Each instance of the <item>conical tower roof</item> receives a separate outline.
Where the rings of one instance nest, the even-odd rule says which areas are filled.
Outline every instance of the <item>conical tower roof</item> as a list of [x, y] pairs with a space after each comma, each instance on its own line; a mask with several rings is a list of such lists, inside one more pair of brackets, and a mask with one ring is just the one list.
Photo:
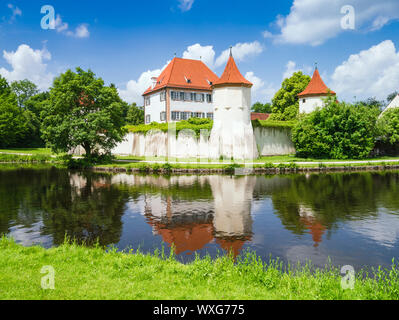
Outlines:
[[312, 78], [306, 89], [298, 95], [299, 97], [312, 96], [328, 95], [328, 94], [332, 95], [336, 95], [336, 93], [328, 88], [323, 81], [321, 77], [317, 68], [315, 70]]
[[251, 87], [253, 86], [253, 84], [244, 78], [244, 77], [240, 72], [236, 64], [231, 52], [230, 51], [230, 56], [223, 74], [222, 75], [220, 79], [213, 84], [214, 87], [226, 85], [235, 85]]

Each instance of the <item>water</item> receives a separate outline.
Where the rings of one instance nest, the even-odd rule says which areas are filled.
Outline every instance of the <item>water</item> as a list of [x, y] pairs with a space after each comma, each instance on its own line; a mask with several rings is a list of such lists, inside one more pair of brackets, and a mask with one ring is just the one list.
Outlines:
[[324, 266], [329, 256], [334, 265], [351, 265], [357, 268], [376, 266], [390, 267], [393, 258], [399, 259], [399, 172], [310, 175], [232, 177], [219, 175], [203, 176], [180, 176], [164, 177], [67, 171], [62, 169], [26, 169], [4, 170], [0, 169], [0, 233], [8, 234], [24, 245], [40, 244], [47, 248], [63, 243], [66, 234], [88, 244], [94, 243], [98, 240], [101, 245], [116, 245], [119, 249], [132, 248], [147, 252], [174, 244], [180, 261], [191, 261], [195, 254], [215, 256], [232, 250], [236, 256], [246, 249], [254, 250], [267, 261], [271, 255], [293, 263], [311, 260], [317, 266]]

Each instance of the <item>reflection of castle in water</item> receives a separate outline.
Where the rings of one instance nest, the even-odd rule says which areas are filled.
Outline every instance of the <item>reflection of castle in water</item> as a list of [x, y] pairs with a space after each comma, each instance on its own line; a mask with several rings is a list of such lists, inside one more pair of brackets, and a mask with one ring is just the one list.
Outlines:
[[[189, 254], [204, 247], [208, 244], [215, 241], [225, 250], [237, 256], [245, 243], [252, 239], [252, 223], [251, 210], [252, 196], [255, 184], [256, 178], [252, 177], [204, 176], [179, 176], [168, 179], [151, 177], [127, 176], [132, 184], [132, 179], [137, 180], [133, 183], [155, 185], [168, 190], [171, 185], [180, 188], [188, 187], [193, 190], [193, 200], [179, 195], [179, 192], [162, 196], [148, 192], [145, 196], [145, 214], [147, 221], [153, 228], [153, 233], [162, 236], [163, 240], [171, 246], [173, 244], [177, 254], [185, 252]], [[198, 186], [197, 190], [192, 186]]]
[[317, 218], [312, 209], [309, 208], [302, 205], [300, 205], [299, 210], [300, 221], [309, 231], [309, 232], [312, 236], [312, 238], [314, 242], [314, 246], [315, 248], [319, 246], [319, 245], [322, 241], [322, 237], [326, 230], [326, 226], [321, 223]]

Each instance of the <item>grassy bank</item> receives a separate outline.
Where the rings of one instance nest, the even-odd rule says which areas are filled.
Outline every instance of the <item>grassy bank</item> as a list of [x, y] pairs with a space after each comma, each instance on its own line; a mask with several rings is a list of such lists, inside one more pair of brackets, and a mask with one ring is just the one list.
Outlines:
[[[353, 290], [342, 290], [341, 285], [341, 276], [338, 269], [328, 268], [311, 272], [309, 267], [304, 267], [296, 271], [282, 271], [282, 265], [274, 260], [265, 265], [253, 254], [248, 254], [238, 260], [236, 264], [226, 257], [213, 260], [209, 258], [199, 259], [190, 264], [184, 265], [178, 262], [172, 257], [164, 257], [158, 253], [152, 255], [119, 253], [114, 250], [107, 252], [100, 248], [87, 248], [69, 244], [47, 250], [40, 247], [23, 247], [4, 237], [0, 242], [0, 299], [214, 299], [220, 300], [227, 299], [399, 299], [399, 269], [394, 265], [391, 270], [381, 270], [374, 272], [375, 280], [359, 271]], [[51, 265], [55, 270], [55, 290], [42, 290], [40, 268]]]

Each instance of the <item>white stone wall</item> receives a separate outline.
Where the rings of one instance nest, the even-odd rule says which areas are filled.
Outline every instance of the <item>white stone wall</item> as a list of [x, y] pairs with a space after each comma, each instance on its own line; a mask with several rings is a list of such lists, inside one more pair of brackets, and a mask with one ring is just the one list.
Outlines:
[[[209, 132], [201, 135], [199, 138], [192, 132], [186, 130], [179, 132], [177, 139], [172, 133], [168, 144], [168, 134], [160, 131], [154, 131], [150, 132], [146, 135], [139, 133], [131, 133], [126, 136], [125, 141], [119, 144], [112, 152], [119, 155], [129, 155], [141, 157], [147, 156], [148, 157], [166, 157], [169, 153], [169, 157], [181, 159], [183, 158], [220, 159], [214, 153], [214, 148], [210, 142], [209, 138]], [[254, 134], [257, 150], [261, 156], [286, 155], [295, 153], [295, 148], [292, 142], [291, 137], [290, 129], [282, 128], [254, 128]]]
[[[299, 101], [299, 112], [302, 113], [310, 113], [314, 111], [317, 107], [323, 107], [324, 103], [323, 102], [323, 98], [325, 97], [306, 97], [304, 98], [300, 98]], [[305, 100], [305, 102], [302, 101]]]

